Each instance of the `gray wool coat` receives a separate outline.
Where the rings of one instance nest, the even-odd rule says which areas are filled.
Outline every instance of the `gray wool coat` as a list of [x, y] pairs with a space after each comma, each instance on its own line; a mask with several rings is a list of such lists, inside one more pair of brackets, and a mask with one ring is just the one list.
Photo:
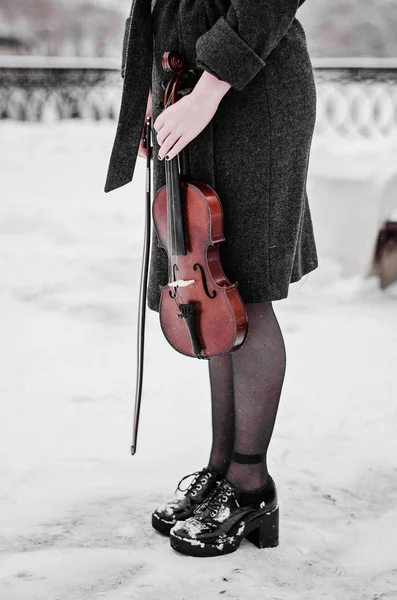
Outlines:
[[[316, 88], [304, 30], [295, 14], [304, 0], [154, 0], [134, 0], [130, 16], [127, 20], [123, 46], [122, 73], [124, 81], [121, 109], [105, 187], [107, 192], [128, 183], [133, 176], [144, 121], [149, 88], [153, 94], [153, 123], [163, 109], [163, 83], [172, 75], [162, 70], [162, 54], [173, 49], [181, 52], [199, 76], [205, 69], [232, 86], [222, 99], [214, 116], [206, 128], [182, 150], [191, 180], [206, 182], [216, 190], [223, 205], [225, 242], [220, 244], [220, 257], [225, 274], [232, 283], [237, 281], [240, 294], [246, 304], [287, 298], [289, 285], [319, 266], [306, 186], [311, 144], [316, 115]], [[168, 282], [168, 259], [164, 249], [158, 247], [157, 234], [153, 231], [148, 298], [148, 308], [159, 311], [160, 285]], [[154, 134], [153, 181], [154, 193], [165, 184], [164, 162], [157, 159], [159, 147]]]

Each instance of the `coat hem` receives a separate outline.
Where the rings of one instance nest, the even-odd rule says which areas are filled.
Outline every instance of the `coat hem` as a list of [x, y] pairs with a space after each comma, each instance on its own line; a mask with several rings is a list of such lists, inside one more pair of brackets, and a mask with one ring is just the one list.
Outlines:
[[[249, 300], [243, 300], [243, 304], [258, 304], [275, 301], [282, 300], [287, 298], [289, 294], [289, 288], [291, 284], [299, 281], [306, 275], [318, 268], [318, 261], [314, 261], [316, 262], [308, 263], [307, 265], [299, 274], [292, 277], [291, 278], [286, 288], [281, 289], [273, 294], [267, 297], [262, 296], [257, 298], [251, 296]], [[148, 298], [147, 307], [154, 312], [159, 313], [159, 302], [152, 301], [152, 299]]]

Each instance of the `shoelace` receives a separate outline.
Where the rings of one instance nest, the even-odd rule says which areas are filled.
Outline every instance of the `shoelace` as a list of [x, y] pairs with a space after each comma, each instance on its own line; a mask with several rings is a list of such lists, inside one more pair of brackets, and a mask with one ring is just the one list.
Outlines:
[[229, 484], [225, 481], [222, 481], [221, 483], [203, 503], [202, 503], [198, 512], [202, 512], [202, 510], [208, 509], [208, 513], [211, 518], [215, 517], [221, 509], [222, 505], [226, 503], [231, 495], [233, 495], [233, 490]]
[[[175, 494], [178, 490], [186, 493], [192, 491], [192, 495], [196, 495], [198, 491], [202, 488], [202, 485], [206, 484], [209, 478], [209, 474], [206, 467], [205, 469], [200, 470], [184, 476], [179, 482], [175, 490]], [[194, 478], [186, 489], [181, 489], [180, 485], [184, 480], [193, 476]], [[200, 483], [197, 481], [201, 477]], [[198, 490], [194, 490], [195, 486]]]
[[[201, 509], [205, 509], [208, 505], [208, 511], [211, 518], [214, 518], [218, 513], [222, 507], [222, 505], [226, 504], [229, 498], [229, 497], [233, 496], [233, 500], [239, 508], [240, 504], [236, 496], [235, 491], [231, 485], [224, 478], [216, 489], [215, 488], [208, 498], [200, 505], [199, 510], [201, 513]], [[266, 483], [263, 487], [267, 486], [270, 480], [270, 476], [268, 476]]]

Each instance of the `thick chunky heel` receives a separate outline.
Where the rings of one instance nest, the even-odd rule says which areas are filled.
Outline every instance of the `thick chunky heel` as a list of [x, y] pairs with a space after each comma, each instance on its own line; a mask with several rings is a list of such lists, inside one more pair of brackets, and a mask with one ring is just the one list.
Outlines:
[[279, 509], [278, 507], [261, 517], [259, 525], [244, 537], [259, 548], [276, 547], [279, 542]]

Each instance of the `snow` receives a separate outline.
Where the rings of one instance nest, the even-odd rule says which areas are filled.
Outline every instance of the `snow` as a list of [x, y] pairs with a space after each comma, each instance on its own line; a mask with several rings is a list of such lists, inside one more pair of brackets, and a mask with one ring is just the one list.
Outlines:
[[151, 528], [151, 511], [171, 498], [179, 477], [205, 466], [211, 444], [208, 364], [178, 355], [163, 338], [156, 313], [148, 311], [145, 377], [137, 454], [130, 456], [135, 380], [136, 321], [142, 240], [144, 189], [144, 160], [139, 164], [134, 183], [109, 194], [102, 193], [115, 123], [63, 122], [48, 124], [1, 123], [1, 260], [0, 269], [1, 383], [0, 448], [1, 456], [0, 539], [2, 553], [0, 597], [9, 600], [213, 599], [218, 598], [293, 600], [361, 600], [397, 598], [397, 507], [396, 416], [397, 285], [380, 292], [375, 279], [341, 278], [339, 266], [323, 257], [320, 268], [291, 287], [289, 298], [274, 304], [287, 344], [287, 372], [269, 456], [270, 469], [278, 488], [280, 507], [280, 546], [262, 551], [247, 541], [232, 555], [210, 559], [188, 558], [170, 549], [169, 540]]

